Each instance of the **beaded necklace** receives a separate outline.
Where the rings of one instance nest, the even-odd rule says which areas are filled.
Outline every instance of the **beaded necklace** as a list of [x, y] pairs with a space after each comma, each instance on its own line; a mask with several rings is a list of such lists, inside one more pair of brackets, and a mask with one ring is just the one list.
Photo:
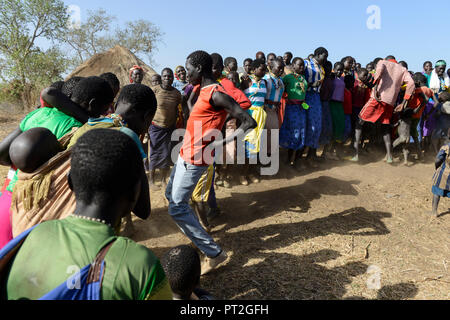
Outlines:
[[72, 214], [71, 216], [75, 218], [96, 222], [98, 222], [106, 225], [112, 228], [111, 224], [109, 224], [104, 220], [96, 218], [95, 218], [84, 216]]
[[[273, 83], [274, 83], [275, 89], [279, 89], [281, 86], [281, 82], [280, 84], [281, 79], [275, 75], [275, 74], [270, 71], [269, 74], [270, 77]], [[274, 80], [276, 81], [273, 81]]]
[[126, 122], [121, 115], [114, 113], [108, 116], [107, 117], [113, 120], [114, 126], [119, 127], [128, 127], [127, 123]]
[[256, 90], [248, 96], [249, 100], [252, 96], [253, 97], [257, 94], [260, 88], [262, 78], [261, 78], [258, 80], [256, 76], [252, 75], [251, 75], [248, 77], [252, 80], [252, 84], [253, 82], [257, 84], [257, 88], [258, 90]]
[[303, 75], [293, 72], [292, 74], [297, 81], [295, 85], [296, 87], [300, 87], [304, 92], [305, 90], [304, 79]]

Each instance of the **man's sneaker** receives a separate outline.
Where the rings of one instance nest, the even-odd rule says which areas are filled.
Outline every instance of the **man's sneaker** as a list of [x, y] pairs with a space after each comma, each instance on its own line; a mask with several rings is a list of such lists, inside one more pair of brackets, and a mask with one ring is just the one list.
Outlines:
[[201, 267], [201, 275], [204, 275], [215, 269], [221, 264], [227, 260], [228, 256], [225, 251], [222, 250], [222, 251], [218, 256], [214, 258], [210, 258], [206, 257], [203, 261]]

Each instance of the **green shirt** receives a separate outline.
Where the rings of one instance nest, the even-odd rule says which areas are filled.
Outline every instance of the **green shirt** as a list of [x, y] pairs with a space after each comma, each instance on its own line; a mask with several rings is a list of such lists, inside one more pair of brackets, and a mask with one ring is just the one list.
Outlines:
[[288, 96], [288, 98], [286, 99], [293, 100], [305, 100], [307, 87], [307, 82], [303, 75], [297, 75], [293, 73], [292, 73], [283, 77], [283, 82], [285, 86], [285, 90]]
[[[78, 270], [89, 264], [93, 261], [100, 250], [114, 235], [113, 229], [106, 225], [101, 223], [70, 216], [64, 219], [44, 222], [36, 227], [28, 236], [12, 262], [6, 285], [8, 299], [38, 299], [64, 282]], [[101, 294], [101, 300], [150, 300], [171, 299], [172, 295], [169, 284], [159, 261], [149, 249], [127, 238], [118, 237], [109, 250], [105, 258], [105, 269], [102, 283]]]
[[59, 139], [66, 134], [70, 132], [73, 127], [81, 127], [82, 123], [55, 108], [48, 108], [46, 107], [37, 109], [31, 112], [24, 118], [20, 124], [20, 128], [22, 132], [24, 132], [32, 128], [43, 127], [48, 129]]
[[[55, 108], [44, 107], [35, 110], [27, 114], [20, 124], [19, 127], [22, 132], [24, 132], [30, 129], [38, 127], [43, 127], [48, 129], [59, 139], [71, 131], [73, 127], [81, 127], [82, 123]], [[13, 189], [18, 179], [17, 175], [18, 171], [16, 172], [6, 189], [11, 192], [13, 192]]]

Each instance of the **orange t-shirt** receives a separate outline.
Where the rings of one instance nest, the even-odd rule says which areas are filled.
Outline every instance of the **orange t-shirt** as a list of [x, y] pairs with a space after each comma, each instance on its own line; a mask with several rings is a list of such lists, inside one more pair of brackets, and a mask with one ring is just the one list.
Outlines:
[[[413, 95], [410, 100], [408, 104], [408, 108], [414, 109], [420, 106], [421, 103], [423, 103], [423, 98], [421, 94], [422, 93], [424, 93], [427, 98], [427, 102], [433, 95], [433, 91], [427, 87], [423, 86], [424, 87], [416, 88]], [[419, 119], [420, 119], [423, 112], [425, 108], [426, 103], [419, 111], [418, 113], [412, 115], [412, 118]]]
[[185, 162], [199, 166], [208, 166], [214, 162], [214, 150], [206, 150], [207, 146], [214, 141], [217, 137], [221, 137], [221, 130], [227, 117], [227, 113], [224, 109], [218, 110], [211, 105], [210, 101], [214, 92], [219, 91], [225, 93], [223, 88], [218, 84], [212, 84], [202, 88], [188, 120], [182, 147], [180, 151], [180, 155]]

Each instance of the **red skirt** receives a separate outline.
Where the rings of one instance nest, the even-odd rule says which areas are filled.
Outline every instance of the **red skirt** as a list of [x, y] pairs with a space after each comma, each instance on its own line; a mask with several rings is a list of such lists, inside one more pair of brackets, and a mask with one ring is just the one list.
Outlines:
[[383, 124], [389, 124], [394, 111], [394, 107], [384, 102], [380, 102], [373, 98], [371, 98], [362, 109], [359, 115], [360, 119], [364, 121], [373, 123], [380, 122]]

